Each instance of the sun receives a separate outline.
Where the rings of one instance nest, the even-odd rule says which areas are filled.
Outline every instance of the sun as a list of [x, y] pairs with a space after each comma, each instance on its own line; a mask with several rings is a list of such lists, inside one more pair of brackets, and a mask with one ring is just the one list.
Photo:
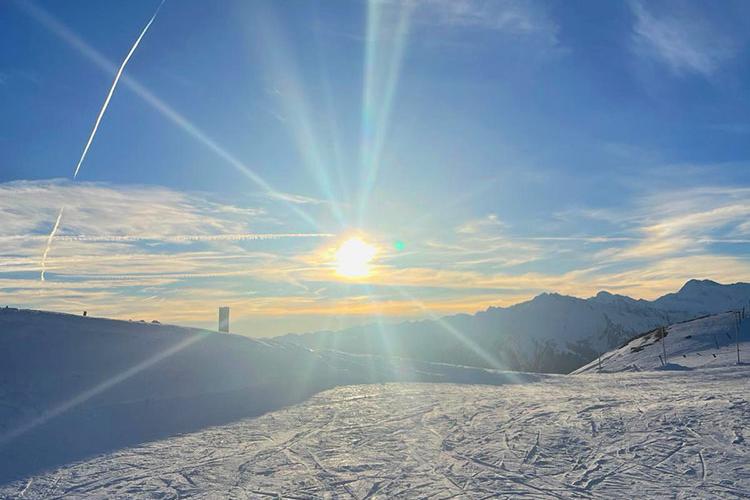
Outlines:
[[336, 251], [335, 256], [336, 272], [340, 275], [349, 278], [364, 277], [370, 275], [370, 264], [377, 252], [376, 247], [367, 243], [358, 237], [352, 237], [343, 242]]

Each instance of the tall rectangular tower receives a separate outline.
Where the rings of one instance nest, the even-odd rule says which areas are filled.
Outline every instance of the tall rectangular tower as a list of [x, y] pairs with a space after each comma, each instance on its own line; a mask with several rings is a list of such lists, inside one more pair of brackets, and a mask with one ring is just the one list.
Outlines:
[[229, 333], [229, 314], [230, 308], [226, 306], [222, 307], [219, 307], [219, 312], [218, 331], [226, 333]]

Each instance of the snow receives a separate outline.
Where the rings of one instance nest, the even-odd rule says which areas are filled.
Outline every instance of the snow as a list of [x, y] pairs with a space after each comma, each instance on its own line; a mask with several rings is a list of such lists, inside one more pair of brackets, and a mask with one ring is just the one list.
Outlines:
[[[596, 296], [584, 299], [552, 293], [544, 293], [528, 301], [508, 307], [493, 307], [472, 315], [461, 314], [433, 320], [415, 321], [383, 326], [379, 324], [360, 326], [337, 332], [319, 332], [288, 336], [283, 340], [317, 349], [334, 348], [349, 352], [387, 355], [395, 351], [408, 358], [514, 370], [559, 373], [567, 373], [592, 360], [600, 353], [613, 349], [635, 335], [657, 327], [709, 314], [714, 314], [750, 305], [750, 283], [724, 285], [708, 280], [690, 280], [679, 292], [666, 295], [653, 301], [640, 300], [600, 291]], [[477, 355], [473, 346], [478, 346], [485, 355]]]
[[[618, 349], [602, 355], [601, 360], [601, 370], [605, 372], [664, 369], [688, 369], [737, 365], [736, 329], [736, 314], [732, 311], [672, 325], [667, 328], [667, 335], [663, 338], [666, 346], [662, 347], [660, 334], [654, 330], [633, 339]], [[740, 331], [740, 353], [746, 362], [750, 362], [750, 320], [746, 319], [741, 322]], [[599, 371], [599, 360], [597, 359], [573, 372], [576, 373]], [[662, 359], [666, 349], [668, 366], [664, 366]]]
[[112, 320], [24, 310], [0, 309], [0, 483], [53, 467], [117, 449], [254, 416], [305, 400], [315, 393], [341, 385], [375, 382], [415, 381], [500, 384], [537, 380], [537, 375], [499, 372], [482, 369], [331, 352], [320, 352], [271, 341], [257, 341], [245, 337], [166, 325]]
[[750, 492], [750, 448], [744, 434], [750, 421], [750, 405], [746, 399], [749, 366], [682, 372], [649, 372], [570, 376], [546, 376], [535, 382], [497, 386], [441, 384], [372, 384], [341, 387], [321, 393], [303, 403], [260, 416], [120, 450], [0, 486], [0, 496], [87, 498], [374, 498], [390, 497], [407, 498], [742, 498]]
[[688, 311], [695, 316], [714, 314], [730, 310], [740, 310], [744, 307], [748, 307], [750, 298], [750, 283], [737, 283], [730, 285], [725, 285], [709, 280], [692, 280], [688, 281], [677, 293], [668, 294], [654, 301], [654, 306], [666, 311], [676, 312], [681, 311]]
[[[318, 352], [285, 343], [158, 324], [119, 321], [0, 308], [0, 498], [429, 498], [742, 498], [750, 492], [750, 448], [747, 438], [750, 410], [747, 395], [750, 366], [732, 363], [732, 314], [720, 314], [672, 326], [666, 336], [669, 364], [662, 368], [653, 333], [637, 338], [603, 357], [604, 374], [589, 365], [573, 376], [520, 373], [333, 351]], [[750, 322], [745, 320], [741, 337], [747, 340]]]

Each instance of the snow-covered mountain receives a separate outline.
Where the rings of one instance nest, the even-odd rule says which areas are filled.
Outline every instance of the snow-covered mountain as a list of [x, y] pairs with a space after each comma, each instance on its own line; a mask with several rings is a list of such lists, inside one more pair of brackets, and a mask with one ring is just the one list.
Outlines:
[[742, 283], [724, 285], [708, 280], [690, 280], [679, 291], [652, 301], [636, 300], [629, 297], [602, 292], [588, 299], [545, 293], [529, 301], [505, 308], [493, 307], [473, 315], [461, 314], [434, 320], [414, 321], [391, 325], [367, 325], [334, 332], [327, 331], [281, 337], [286, 341], [318, 349], [330, 349], [356, 353], [371, 353], [402, 356], [415, 359], [513, 370], [567, 373], [638, 334], [660, 326], [742, 307], [750, 301], [750, 284]]
[[736, 365], [738, 360], [737, 350], [739, 346], [740, 359], [750, 364], [750, 319], [740, 319], [735, 312], [725, 312], [671, 325], [665, 329], [664, 333], [659, 329], [652, 330], [632, 339], [617, 349], [602, 355], [601, 360], [597, 359], [578, 369], [572, 373], [637, 371], [659, 369], [684, 369], [705, 368]]
[[686, 311], [696, 316], [714, 314], [730, 310], [740, 310], [748, 307], [750, 298], [750, 283], [738, 283], [731, 285], [723, 285], [710, 280], [690, 280], [676, 293], [670, 293], [652, 302], [654, 306], [664, 311], [678, 313]]

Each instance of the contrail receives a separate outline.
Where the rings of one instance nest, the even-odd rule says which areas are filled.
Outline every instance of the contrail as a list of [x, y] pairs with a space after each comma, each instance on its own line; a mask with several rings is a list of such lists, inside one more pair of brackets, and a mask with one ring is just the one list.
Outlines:
[[48, 253], [51, 247], [52, 241], [59, 227], [63, 213], [65, 207], [61, 207], [57, 217], [56, 221], [50, 234], [48, 237], [46, 247], [43, 254], [41, 264], [40, 280], [44, 283], [45, 279], [46, 261]]
[[153, 15], [145, 26], [133, 45], [121, 64], [116, 74], [108, 94], [100, 111], [96, 120], [93, 128], [79, 160], [77, 164], [72, 178], [75, 179], [86, 156], [104, 114], [108, 106], [116, 87], [125, 67], [136, 49], [158, 14], [165, 0], [162, 0]]
[[[265, 192], [272, 195], [282, 195], [259, 175], [228, 151], [203, 131], [145, 87], [127, 74], [122, 74], [122, 83], [163, 116], [217, 155], [223, 160], [248, 178]], [[108, 73], [115, 73], [115, 67], [107, 59], [68, 28], [40, 7], [35, 5], [31, 2], [24, 2], [19, 4], [25, 11], [69, 45], [79, 51], [80, 54]], [[318, 223], [295, 203], [290, 203], [288, 199], [283, 200], [288, 208], [313, 227], [319, 227]]]
[[[183, 242], [224, 241], [267, 240], [298, 238], [328, 238], [336, 236], [332, 233], [233, 233], [212, 235], [190, 234], [167, 235], [159, 234], [127, 235], [99, 235], [71, 234], [55, 236], [58, 241], [108, 242], [134, 242], [143, 241], [166, 242]], [[49, 236], [37, 235], [6, 235], [0, 237], [0, 241], [30, 241], [44, 239], [49, 240]]]
[[[102, 107], [98, 115], [92, 130], [77, 164], [73, 176], [73, 180], [75, 180], [79, 172], [81, 166], [85, 158], [114, 92], [120, 78], [127, 64], [146, 33], [155, 19], [165, 1], [166, 0], [162, 0], [152, 16], [141, 32], [121, 64], [116, 74], [110, 89]], [[61, 221], [64, 207], [62, 207], [59, 213], [54, 226], [47, 240], [47, 244], [41, 262], [40, 281], [45, 282], [45, 277], [46, 259], [52, 243]]]

